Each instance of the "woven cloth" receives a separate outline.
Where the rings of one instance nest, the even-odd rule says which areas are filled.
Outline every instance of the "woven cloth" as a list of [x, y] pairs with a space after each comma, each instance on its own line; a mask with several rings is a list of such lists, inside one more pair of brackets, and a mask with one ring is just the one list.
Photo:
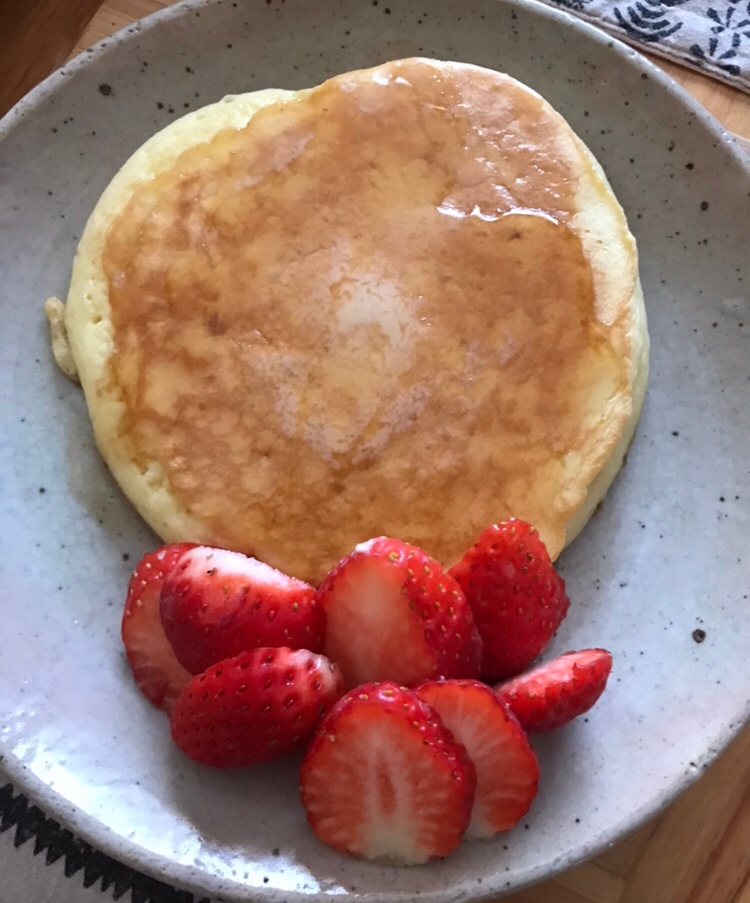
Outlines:
[[607, 31], [616, 37], [645, 50], [691, 67], [750, 93], [750, 0], [542, 0], [548, 5], [563, 9]]

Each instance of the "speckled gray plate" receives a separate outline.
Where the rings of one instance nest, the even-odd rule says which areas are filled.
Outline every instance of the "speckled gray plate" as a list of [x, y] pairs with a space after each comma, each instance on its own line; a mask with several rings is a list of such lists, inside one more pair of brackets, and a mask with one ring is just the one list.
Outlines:
[[[388, 901], [481, 899], [542, 878], [593, 854], [647, 817], [698, 776], [749, 715], [750, 683], [747, 624], [750, 398], [750, 303], [749, 284], [750, 168], [714, 123], [635, 53], [547, 8], [488, 0], [352, 0], [315, 5], [303, 0], [196, 3], [158, 15], [108, 42], [49, 79], [3, 122], [0, 141], [1, 466], [1, 535], [0, 751], [12, 778], [41, 804], [100, 847], [145, 872], [204, 893], [278, 903], [334, 896]], [[41, 302], [51, 293], [65, 294], [75, 244], [96, 198], [126, 157], [150, 134], [180, 114], [224, 95], [267, 86], [305, 87], [339, 72], [413, 54], [465, 60], [507, 71], [540, 91], [561, 111], [602, 161], [638, 235], [653, 345], [652, 374], [647, 403], [627, 465], [598, 515], [562, 560], [574, 605], [552, 651], [600, 644], [614, 651], [615, 669], [607, 695], [586, 719], [535, 743], [542, 765], [541, 791], [528, 819], [510, 834], [491, 842], [466, 844], [446, 862], [404, 871], [348, 860], [321, 846], [307, 830], [297, 798], [295, 763], [286, 762], [244, 773], [213, 773], [191, 766], [168, 743], [166, 721], [137, 694], [124, 665], [118, 633], [123, 592], [133, 561], [155, 541], [116, 489], [94, 451], [82, 396], [52, 366]]]

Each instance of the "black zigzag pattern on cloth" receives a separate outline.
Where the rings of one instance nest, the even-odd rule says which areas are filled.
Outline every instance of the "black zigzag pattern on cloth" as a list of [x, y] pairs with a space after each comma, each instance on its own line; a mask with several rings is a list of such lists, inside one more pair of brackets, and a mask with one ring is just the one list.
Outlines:
[[[112, 900], [118, 900], [130, 890], [132, 903], [197, 903], [195, 896], [138, 873], [98, 851], [47, 816], [21, 794], [16, 794], [12, 785], [8, 783], [0, 789], [0, 834], [15, 827], [14, 846], [17, 848], [34, 839], [34, 856], [45, 853], [45, 864], [50, 865], [64, 858], [64, 875], [68, 878], [79, 875], [85, 888], [92, 888], [99, 882], [100, 891], [111, 890]], [[198, 903], [210, 903], [204, 899]]]

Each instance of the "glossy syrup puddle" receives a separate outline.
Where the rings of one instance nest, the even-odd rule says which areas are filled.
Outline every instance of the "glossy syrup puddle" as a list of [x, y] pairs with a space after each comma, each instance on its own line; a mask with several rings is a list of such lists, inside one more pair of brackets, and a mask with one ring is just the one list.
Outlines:
[[608, 394], [623, 384], [624, 372], [594, 315], [593, 278], [578, 238], [566, 224], [574, 207], [570, 173], [554, 151], [554, 126], [531, 91], [499, 89], [490, 73], [447, 79], [426, 63], [406, 61], [338, 78], [293, 102], [264, 108], [244, 129], [220, 131], [212, 140], [183, 152], [173, 170], [140, 185], [111, 228], [105, 254], [116, 346], [110, 369], [128, 404], [122, 430], [136, 462], [160, 462], [171, 489], [219, 540], [312, 580], [356, 542], [386, 532], [422, 544], [436, 556], [467, 544], [481, 527], [510, 513], [531, 518], [542, 528], [545, 499], [558, 497], [579, 438], [581, 413], [591, 407], [591, 371]]

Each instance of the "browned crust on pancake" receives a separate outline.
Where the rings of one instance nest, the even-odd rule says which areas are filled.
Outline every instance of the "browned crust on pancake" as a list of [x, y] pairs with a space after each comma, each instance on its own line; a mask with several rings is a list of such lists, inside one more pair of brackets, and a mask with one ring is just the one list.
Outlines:
[[[227, 129], [221, 113], [193, 147], [187, 129], [151, 139], [103, 195], [82, 240], [68, 302], [67, 324], [100, 449], [117, 479], [148, 522], [166, 540], [193, 539], [240, 549], [313, 581], [353, 544], [379, 532], [400, 535], [450, 564], [486, 523], [511, 515], [533, 520], [555, 557], [566, 543], [566, 530], [607, 490], [635, 424], [645, 385], [647, 343], [634, 239], [597, 163], [544, 100], [508, 77], [462, 64], [403, 61], [340, 77], [293, 100], [288, 96]], [[399, 79], [436, 94], [390, 102]], [[225, 190], [243, 172], [261, 188]], [[336, 262], [331, 251], [346, 239], [353, 250]], [[254, 233], [237, 243], [238, 222]], [[353, 105], [377, 107], [359, 119]], [[212, 230], [235, 238], [213, 242]], [[318, 167], [300, 164], [317, 152]], [[552, 274], [547, 289], [539, 272]]]

